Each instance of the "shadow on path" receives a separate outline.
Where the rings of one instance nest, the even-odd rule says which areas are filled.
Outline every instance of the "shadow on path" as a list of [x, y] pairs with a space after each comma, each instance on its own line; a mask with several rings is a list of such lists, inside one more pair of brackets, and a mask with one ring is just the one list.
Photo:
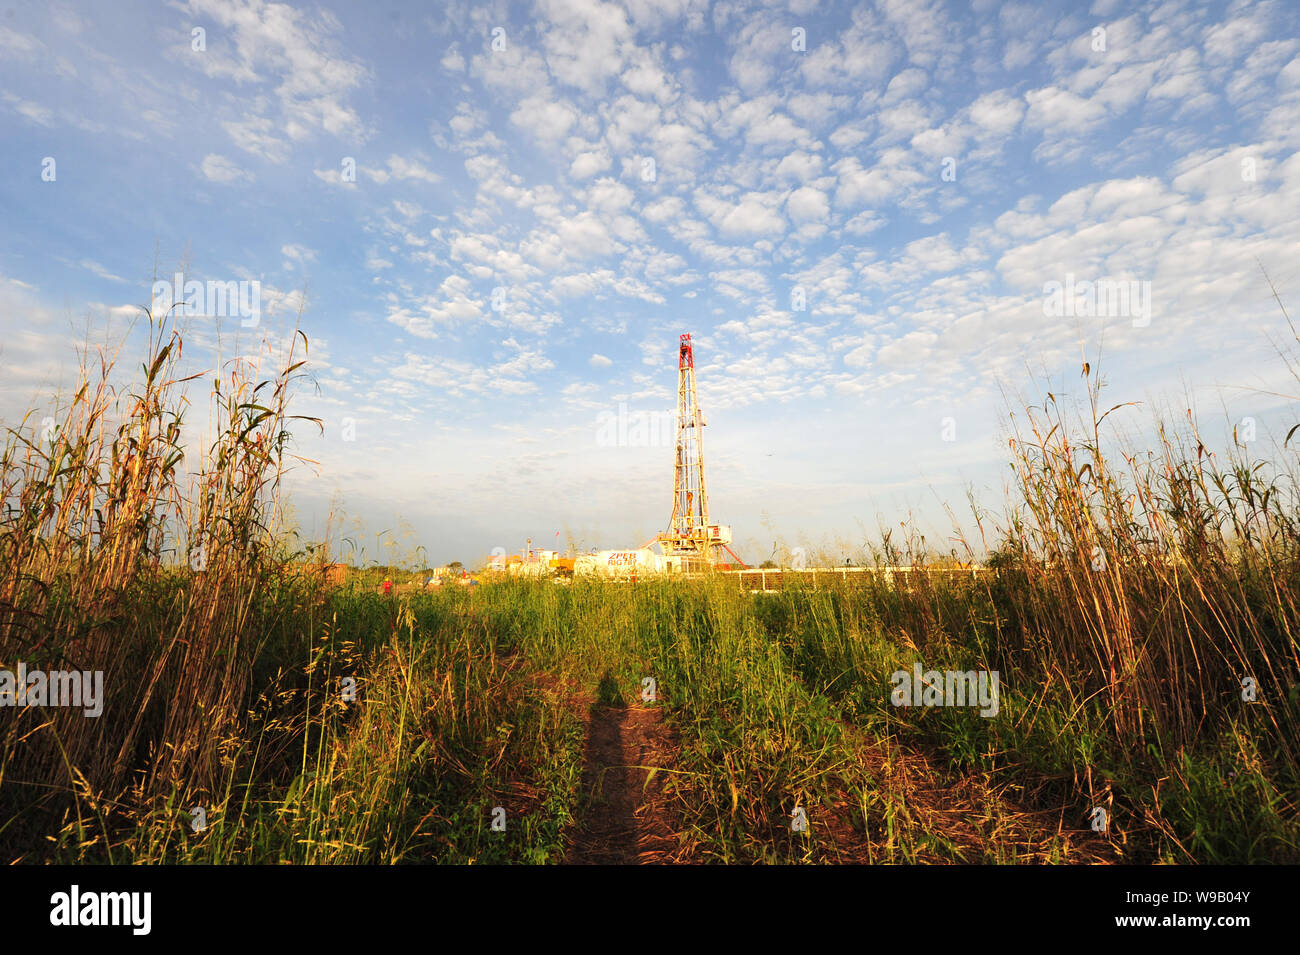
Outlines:
[[640, 864], [667, 861], [679, 845], [661, 798], [668, 773], [650, 773], [649, 767], [671, 766], [673, 745], [659, 706], [626, 705], [612, 676], [607, 671], [598, 688], [598, 699], [590, 708], [580, 795], [578, 824], [566, 861], [570, 864]]

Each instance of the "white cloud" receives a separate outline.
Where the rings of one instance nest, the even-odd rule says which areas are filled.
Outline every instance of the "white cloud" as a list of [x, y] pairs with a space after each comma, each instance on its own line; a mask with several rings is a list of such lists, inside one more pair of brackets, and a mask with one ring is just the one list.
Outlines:
[[79, 264], [83, 268], [104, 279], [120, 283], [126, 283], [127, 280], [111, 272], [98, 262], [88, 259], [83, 259]]
[[0, 51], [4, 51], [6, 55], [19, 59], [29, 59], [39, 54], [46, 49], [45, 44], [35, 36], [16, 31], [0, 24]]
[[[343, 54], [333, 38], [342, 32], [340, 23], [330, 12], [308, 13], [280, 3], [237, 3], [230, 0], [188, 0], [184, 9], [199, 22], [215, 22], [220, 29], [208, 29], [209, 46], [204, 55], [185, 59], [214, 79], [232, 80], [237, 84], [274, 84], [280, 111], [277, 127], [291, 140], [301, 140], [314, 130], [336, 135], [361, 133], [363, 126], [358, 115], [344, 100], [365, 79], [367, 72], [360, 63]], [[258, 123], [264, 116], [226, 124], [228, 129]]]
[[552, 100], [545, 94], [538, 94], [523, 101], [510, 117], [512, 123], [527, 131], [536, 138], [544, 142], [557, 142], [565, 136], [577, 121], [578, 117], [574, 109], [562, 101]]
[[452, 72], [463, 72], [466, 68], [466, 62], [464, 57], [460, 53], [456, 45], [454, 43], [441, 60], [440, 65], [445, 69]]
[[1025, 109], [1024, 102], [1003, 89], [980, 96], [971, 106], [969, 112], [971, 120], [982, 130], [994, 136], [1004, 136], [1012, 132], [1022, 119]]
[[317, 257], [316, 251], [298, 244], [286, 244], [281, 247], [281, 254], [286, 257], [286, 268], [290, 268], [294, 264], [305, 264], [314, 261]]
[[344, 180], [340, 169], [327, 169], [325, 170], [313, 170], [314, 176], [323, 181], [332, 185], [336, 185], [348, 189], [356, 189], [355, 181], [348, 181]]
[[1027, 92], [1025, 98], [1028, 106], [1026, 122], [1035, 127], [1054, 132], [1070, 132], [1081, 133], [1105, 120], [1106, 112], [1102, 106], [1067, 90], [1056, 87], [1047, 87]]
[[441, 181], [442, 177], [423, 163], [397, 155], [390, 155], [386, 162], [387, 168], [363, 168], [364, 174], [379, 184], [383, 184], [392, 179], [421, 181], [431, 184], [435, 184]]
[[288, 160], [290, 152], [290, 144], [279, 135], [275, 125], [269, 118], [262, 116], [250, 116], [241, 121], [226, 121], [222, 125], [237, 146], [251, 153], [274, 163], [282, 163]]
[[[572, 453], [572, 474], [597, 474], [569, 444], [573, 408], [622, 399], [584, 379], [610, 376], [629, 402], [671, 402], [676, 334], [696, 332], [702, 395], [716, 429], [714, 460], [740, 527], [784, 493], [748, 451], [755, 427], [797, 456], [854, 472], [803, 497], [820, 507], [834, 482], [862, 513], [876, 506], [862, 488], [900, 482], [898, 460], [946, 474], [972, 458], [969, 415], [993, 410], [997, 379], [1021, 381], [1026, 361], [1054, 375], [1104, 328], [1107, 353], [1153, 389], [1177, 362], [1196, 381], [1252, 366], [1246, 340], [1270, 307], [1255, 258], [1278, 277], [1289, 302], [1300, 243], [1293, 198], [1300, 181], [1300, 50], [1278, 4], [1230, 2], [1224, 11], [1165, 4], [1130, 11], [1107, 2], [1050, 17], [1021, 0], [963, 10], [928, 2], [845, 3], [831, 13], [805, 0], [778, 9], [719, 0], [539, 0], [534, 9], [458, 3], [407, 23], [431, 69], [411, 73], [405, 47], [374, 60], [382, 25], [264, 0], [194, 0], [163, 33], [165, 55], [130, 64], [93, 45], [103, 17], [86, 6], [80, 35], [46, 24], [39, 40], [0, 26], [0, 52], [15, 80], [0, 96], [18, 154], [43, 157], [51, 130], [77, 133], [93, 163], [59, 161], [59, 185], [117, 171], [147, 134], [159, 158], [158, 202], [195, 203], [206, 224], [200, 263], [223, 274], [258, 275], [232, 259], [306, 272], [329, 259], [327, 296], [307, 318], [348, 357], [307, 400], [371, 415], [370, 433], [352, 449], [325, 448], [326, 467], [379, 479], [376, 460], [416, 473], [410, 448], [452, 449], [476, 476], [510, 465], [546, 501], [560, 460]], [[1159, 307], [1149, 327], [1043, 321], [1041, 287], [1064, 273], [1150, 277]], [[817, 408], [889, 456], [841, 461], [781, 415], [803, 422]], [[48, 255], [93, 285], [141, 268], [93, 247]], [[963, 445], [932, 454], [920, 441], [943, 403], [961, 408]], [[218, 139], [176, 159], [192, 141], [196, 114]], [[186, 23], [208, 28], [208, 52], [190, 55]], [[23, 318], [0, 356], [29, 355]], [[613, 342], [631, 343], [643, 360], [605, 357]], [[789, 49], [793, 24], [808, 27], [807, 52]], [[1107, 25], [1108, 50], [1091, 50], [1093, 21]], [[942, 157], [958, 159], [958, 183], [940, 180]], [[341, 157], [355, 156], [360, 182], [343, 182]], [[282, 312], [303, 298], [291, 291], [272, 295]], [[506, 28], [507, 48], [491, 50], [493, 27]], [[115, 301], [102, 306], [110, 322], [127, 316]], [[792, 288], [806, 292], [807, 311], [794, 310]], [[500, 444], [477, 444], [482, 433], [501, 431]]]
[[570, 167], [570, 175], [575, 179], [585, 179], [610, 168], [612, 162], [608, 151], [604, 149], [594, 149], [579, 153], [573, 160]]
[[205, 157], [200, 166], [200, 171], [205, 178], [210, 181], [225, 184], [241, 181], [252, 181], [253, 175], [226, 158], [216, 154], [210, 154]]
[[826, 195], [822, 191], [809, 187], [803, 187], [792, 192], [786, 203], [786, 209], [792, 220], [797, 223], [816, 222], [822, 222], [829, 218], [829, 202]]
[[3, 95], [4, 101], [18, 114], [40, 125], [49, 127], [54, 125], [54, 111], [42, 105], [19, 97], [6, 91]]
[[907, 153], [899, 148], [885, 151], [872, 168], [864, 168], [856, 157], [850, 156], [836, 162], [832, 168], [839, 178], [835, 197], [836, 205], [842, 208], [852, 208], [864, 205], [877, 205], [889, 200], [897, 202], [906, 199], [912, 188], [929, 178], [912, 165]]
[[618, 5], [598, 0], [540, 0], [537, 11], [545, 18], [540, 27], [548, 68], [558, 82], [581, 90], [590, 96], [599, 97], [604, 91], [609, 80], [621, 73], [632, 39], [632, 32], [625, 13]]
[[730, 237], [751, 237], [783, 233], [787, 224], [778, 209], [784, 194], [772, 192], [767, 193], [753, 192], [746, 194], [735, 204], [716, 197], [702, 190], [697, 190], [695, 194], [696, 206], [722, 235]]

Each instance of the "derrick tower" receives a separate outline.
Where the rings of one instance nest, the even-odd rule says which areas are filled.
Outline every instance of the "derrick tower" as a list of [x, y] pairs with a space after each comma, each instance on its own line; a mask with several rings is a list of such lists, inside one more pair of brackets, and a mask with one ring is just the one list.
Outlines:
[[710, 556], [708, 496], [705, 475], [702, 430], [706, 423], [699, 409], [691, 334], [680, 335], [678, 378], [676, 454], [672, 513], [668, 530], [672, 549], [684, 556], [694, 556], [708, 562]]
[[731, 542], [731, 527], [710, 522], [702, 430], [707, 425], [698, 403], [692, 336], [688, 333], [680, 335], [678, 371], [677, 428], [672, 512], [667, 530], [652, 541], [660, 544], [665, 555], [680, 560], [679, 570], [687, 573], [705, 571], [713, 567], [720, 550], [724, 550], [743, 567], [727, 545]]

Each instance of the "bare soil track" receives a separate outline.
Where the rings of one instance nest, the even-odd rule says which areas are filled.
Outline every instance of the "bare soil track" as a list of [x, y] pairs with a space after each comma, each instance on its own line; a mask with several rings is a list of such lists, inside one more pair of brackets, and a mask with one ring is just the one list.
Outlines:
[[[696, 862], [693, 844], [684, 841], [670, 804], [678, 746], [659, 706], [590, 703], [586, 708], [586, 738], [578, 820], [564, 861], [578, 865], [671, 864]], [[1004, 861], [1039, 863], [1052, 860], [1094, 864], [1119, 861], [1104, 839], [1065, 824], [1063, 811], [1028, 811], [1005, 789], [1000, 791], [978, 776], [949, 779], [922, 750], [899, 746], [889, 755], [878, 745], [860, 739], [857, 749], [858, 772], [864, 772], [906, 809], [898, 822], [935, 835], [950, 847], [946, 852], [921, 851], [914, 860], [921, 863]], [[859, 864], [888, 859], [880, 843], [871, 849], [871, 840], [889, 841], [877, 822], [864, 832], [866, 822], [843, 790], [818, 817], [833, 847], [825, 861]]]
[[581, 792], [582, 811], [565, 861], [569, 864], [653, 864], [691, 861], [675, 833], [677, 829], [666, 807], [668, 798], [664, 787], [671, 785], [672, 773], [655, 771], [662, 768], [670, 769], [675, 761], [677, 745], [664, 721], [662, 707], [633, 704], [629, 706], [595, 703], [589, 708]]
[[[1013, 862], [1020, 864], [1040, 864], [1054, 861], [1078, 864], [1105, 864], [1121, 861], [1114, 847], [1098, 834], [1067, 823], [1067, 818], [1079, 815], [1064, 808], [1030, 808], [1021, 801], [1017, 786], [997, 785], [978, 773], [955, 777], [938, 769], [939, 759], [916, 746], [892, 744], [887, 751], [884, 745], [864, 738], [856, 752], [857, 770], [873, 780], [877, 791], [901, 810], [895, 822], [917, 833], [918, 845], [932, 840], [945, 845], [944, 850], [920, 848], [913, 861], [923, 864]], [[866, 822], [845, 791], [839, 791], [827, 824], [837, 860], [849, 863], [880, 861], [889, 839], [879, 818]], [[874, 853], [868, 850], [869, 839], [875, 839]]]

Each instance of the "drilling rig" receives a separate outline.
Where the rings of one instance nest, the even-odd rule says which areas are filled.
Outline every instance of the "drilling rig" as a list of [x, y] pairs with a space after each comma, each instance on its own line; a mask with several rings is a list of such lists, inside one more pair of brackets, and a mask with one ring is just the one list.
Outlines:
[[703, 428], [706, 424], [698, 403], [693, 347], [690, 333], [680, 335], [678, 374], [677, 421], [673, 501], [668, 530], [649, 543], [659, 543], [664, 554], [681, 573], [696, 573], [710, 570], [717, 561], [717, 551], [722, 548], [738, 563], [744, 566], [730, 549], [731, 527], [710, 523], [704, 463]]

